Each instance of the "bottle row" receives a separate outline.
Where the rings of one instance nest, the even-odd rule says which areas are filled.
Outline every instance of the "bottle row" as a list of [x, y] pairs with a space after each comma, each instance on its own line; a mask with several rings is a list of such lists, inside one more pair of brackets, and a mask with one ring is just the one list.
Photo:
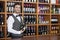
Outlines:
[[41, 5], [41, 3], [38, 7], [38, 13], [41, 14], [50, 13], [50, 6], [49, 5], [45, 6], [47, 5]]
[[24, 16], [24, 22], [30, 24], [36, 24], [36, 16]]
[[59, 29], [60, 27], [55, 25], [52, 25], [51, 29], [51, 33], [54, 34], [59, 33], [60, 30]]
[[32, 4], [24, 4], [24, 8], [23, 9], [24, 13], [36, 13], [36, 5]]
[[39, 0], [39, 2], [44, 3], [49, 3], [49, 0]]
[[[51, 33], [52, 34], [56, 34], [60, 33], [59, 30], [60, 32], [60, 26], [54, 25], [51, 26], [51, 28], [50, 30], [50, 26], [48, 26], [44, 25], [46, 26], [41, 25], [43, 26], [38, 26], [38, 30], [36, 28], [36, 26], [27, 26], [27, 28], [24, 32], [24, 36], [32, 36], [37, 35], [37, 30], [38, 32], [38, 35], [46, 35]], [[3, 27], [0, 27], [0, 38], [3, 38], [5, 34], [4, 33]], [[11, 37], [10, 33], [7, 32], [7, 37]]]
[[[36, 12], [37, 8], [37, 5], [36, 4], [24, 3], [24, 5], [23, 12], [26, 13], [37, 13], [37, 10]], [[39, 4], [38, 7], [38, 12], [39, 14], [50, 13], [50, 5], [46, 5], [42, 4], [43, 5]], [[59, 5], [52, 5], [51, 9], [51, 13], [54, 14], [60, 14], [60, 9]], [[9, 12], [14, 12], [13, 5], [18, 2], [7, 2], [7, 9], [6, 7], [8, 13]], [[4, 12], [4, 8], [5, 10], [4, 6], [4, 2], [0, 2], [0, 12]], [[21, 7], [20, 10], [21, 8], [21, 14], [22, 12], [22, 3], [20, 3]]]
[[44, 35], [48, 34], [49, 30], [50, 29], [46, 26], [39, 26], [38, 29], [39, 36], [40, 35], [46, 34]]
[[[57, 24], [57, 23], [60, 23], [60, 21], [59, 21], [60, 19], [59, 18], [60, 16], [51, 16], [51, 20], [50, 20], [50, 16], [47, 15], [46, 17], [45, 15], [40, 15], [40, 16], [38, 16], [38, 24], [49, 24], [51, 22], [53, 25], [55, 23]], [[25, 15], [23, 17], [24, 18], [24, 22], [29, 24], [36, 24], [37, 23], [37, 16], [36, 15]], [[4, 14], [0, 14], [0, 25], [4, 25], [5, 24], [5, 18], [4, 17], [6, 16]], [[7, 15], [7, 19], [10, 15]], [[12, 14], [11, 15], [12, 15]]]
[[28, 26], [25, 32], [24, 31], [25, 35], [23, 36], [31, 36], [36, 35], [36, 30], [35, 26]]
[[[24, 8], [23, 8], [23, 11], [24, 13], [36, 13], [36, 5], [33, 4], [24, 4]], [[39, 7], [38, 7], [38, 13], [40, 13], [40, 14], [44, 14], [44, 13], [50, 13], [50, 6], [47, 5], [39, 5]], [[7, 12], [14, 12], [13, 7], [14, 4], [15, 4], [14, 2], [9, 2], [7, 3]], [[55, 13], [59, 13], [60, 14], [60, 8], [55, 6], [55, 5], [52, 5], [51, 9], [52, 10], [51, 13], [55, 14]], [[22, 7], [22, 6], [21, 7]], [[22, 9], [21, 9], [22, 10]], [[22, 12], [22, 11], [21, 12]]]
[[60, 10], [59, 6], [53, 5], [52, 6], [51, 10], [52, 12], [50, 13], [55, 14], [60, 14]]
[[[60, 30], [60, 26], [53, 25], [51, 26], [51, 31], [50, 30], [49, 26], [40, 26], [38, 27], [38, 33], [39, 35], [46, 35], [46, 34], [49, 34], [51, 32], [51, 34], [56, 34], [59, 33], [59, 30]], [[50, 32], [49, 32], [50, 31]]]
[[46, 16], [41, 15], [43, 16], [38, 16], [38, 23], [41, 24], [49, 24], [49, 20], [50, 20], [48, 16], [47, 15], [47, 19]]
[[[7, 12], [12, 12], [10, 13], [14, 12], [14, 11], [13, 7], [15, 3], [18, 3], [16, 2], [7, 2]], [[22, 8], [20, 8], [21, 10], [22, 13]]]
[[[24, 4], [24, 8], [23, 9], [24, 13], [35, 13], [36, 11], [35, 5], [29, 4]], [[14, 2], [7, 2], [7, 12], [14, 12], [13, 5], [16, 3]], [[20, 9], [22, 10], [22, 5]], [[22, 12], [22, 11], [21, 10], [21, 12]]]

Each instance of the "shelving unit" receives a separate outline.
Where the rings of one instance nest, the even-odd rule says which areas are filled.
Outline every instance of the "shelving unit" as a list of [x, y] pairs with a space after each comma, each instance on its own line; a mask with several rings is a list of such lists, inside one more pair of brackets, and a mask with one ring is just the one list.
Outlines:
[[7, 23], [6, 23], [9, 16], [12, 15], [13, 12], [14, 14], [13, 5], [18, 2], [19, 3], [20, 3], [21, 7], [20, 10], [21, 8], [21, 13], [19, 13], [24, 19], [25, 23], [29, 23], [27, 25], [28, 29], [23, 33], [25, 33], [23, 39], [24, 40], [29, 40], [27, 39], [32, 40], [60, 40], [60, 17], [59, 19], [60, 15], [60, 1], [59, 0], [55, 0], [57, 1], [55, 3], [51, 3], [52, 0], [0, 0], [0, 29], [2, 28], [2, 30], [1, 29], [0, 31], [2, 31], [2, 32], [4, 35], [4, 36], [0, 38], [0, 40], [11, 40], [11, 37], [7, 37]]

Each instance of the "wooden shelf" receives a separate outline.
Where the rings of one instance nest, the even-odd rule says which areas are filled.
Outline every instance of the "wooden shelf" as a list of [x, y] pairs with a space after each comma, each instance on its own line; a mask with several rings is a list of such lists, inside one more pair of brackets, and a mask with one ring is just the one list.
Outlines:
[[60, 25], [60, 23], [56, 23], [54, 24], [50, 24], [53, 25]]
[[9, 39], [11, 39], [11, 37], [6, 38]]
[[4, 0], [0, 0], [1, 1], [6, 1]]
[[6, 39], [4, 38], [0, 38], [0, 40], [2, 39]]
[[0, 25], [0, 27], [3, 26], [1, 27], [5, 27], [5, 25]]
[[33, 35], [35, 36], [23, 36], [26, 37], [36, 37], [38, 35]]
[[47, 35], [44, 34], [42, 35], [37, 35], [40, 36], [50, 36], [50, 34], [45, 34]]
[[38, 3], [36, 2], [23, 2], [25, 3], [36, 4]]
[[[58, 30], [60, 31], [60, 18], [59, 18], [60, 17], [60, 13], [58, 13], [57, 12], [55, 14], [53, 14], [54, 13], [53, 10], [51, 9], [53, 7], [53, 5], [55, 5], [57, 8], [60, 8], [60, 4], [51, 4], [51, 2], [50, 3], [41, 3], [41, 2], [39, 2], [39, 0], [36, 0], [37, 2], [24, 2], [24, 0], [21, 0], [21, 1], [14, 1], [14, 0], [0, 0], [0, 2], [2, 2], [4, 6], [3, 7], [4, 8], [4, 11], [3, 12], [0, 12], [0, 14], [3, 14], [4, 15], [4, 18], [5, 20], [4, 20], [4, 25], [0, 25], [0, 27], [2, 26], [2, 27], [5, 27], [3, 28], [4, 30], [3, 30], [5, 34], [4, 35], [5, 35], [5, 38], [0, 38], [0, 40], [2, 39], [2, 40], [6, 40], [6, 39], [8, 40], [11, 39], [11, 37], [6, 38], [8, 36], [6, 35], [7, 30], [6, 29], [8, 28], [6, 27], [7, 25], [5, 24], [6, 23], [7, 17], [6, 17], [8, 15], [9, 16], [9, 14], [13, 14], [13, 11], [12, 12], [7, 12], [7, 11], [10, 11], [10, 8], [11, 6], [13, 6], [12, 2], [18, 2], [21, 3], [21, 9], [23, 10], [21, 11], [22, 13], [19, 13], [21, 16], [26, 18], [25, 20], [29, 20], [28, 18], [30, 17], [30, 21], [32, 23], [36, 21], [36, 23], [35, 24], [31, 24], [29, 23], [29, 24], [27, 24], [27, 27], [30, 27], [30, 28], [28, 28], [29, 30], [28, 31], [31, 31], [33, 29], [33, 27], [36, 28], [34, 30], [36, 32], [36, 35], [30, 35], [30, 36], [23, 36], [27, 38], [27, 37], [32, 37], [33, 38], [34, 37], [34, 38], [37, 38], [37, 40], [40, 40], [40, 39], [38, 39], [39, 38], [39, 36], [42, 37], [42, 38], [45, 37], [46, 38], [46, 35], [49, 39], [46, 40], [51, 40], [50, 38], [51, 38], [52, 35], [59, 35], [60, 36], [60, 33], [54, 34], [51, 33], [51, 27], [55, 25], [58, 26], [59, 28]], [[48, 30], [47, 30], [48, 31], [47, 34], [39, 35], [39, 32], [40, 30], [38, 30], [40, 25], [42, 27], [43, 26], [43, 28], [42, 29], [44, 29], [44, 28], [48, 27]], [[58, 23], [54, 24], [51, 23], [51, 19], [53, 16], [57, 16], [58, 19]], [[41, 24], [39, 24], [40, 21], [49, 21], [47, 23], [41, 23]], [[25, 12], [25, 10], [27, 11], [28, 10], [28, 12], [32, 12], [35, 11], [35, 13], [24, 13]], [[39, 9], [40, 5], [42, 5], [41, 8]], [[10, 5], [10, 3], [8, 4], [8, 2], [11, 2], [11, 5]], [[36, 20], [33, 19], [33, 17], [36, 18]], [[31, 10], [29, 11], [29, 8], [31, 8]], [[9, 8], [6, 10], [6, 8]], [[29, 29], [32, 28], [31, 30]], [[29, 7], [31, 5], [31, 7]], [[33, 8], [35, 8], [35, 10]], [[4, 28], [6, 28], [5, 30]], [[48, 1], [51, 1], [51, 0]], [[26, 6], [25, 6], [26, 3]], [[43, 16], [40, 16], [43, 15]], [[54, 39], [51, 39], [54, 40]], [[28, 0], [28, 1], [30, 1]], [[43, 8], [43, 7], [45, 7]], [[28, 8], [26, 9], [26, 8]], [[44, 9], [44, 8], [46, 8]], [[60, 9], [59, 10], [60, 11]], [[42, 19], [40, 20], [40, 19]], [[32, 21], [34, 21], [32, 22]], [[32, 27], [32, 26], [34, 26]], [[44, 40], [42, 39], [42, 40]], [[31, 0], [32, 1], [32, 0]], [[8, 5], [7, 5], [8, 4]], [[9, 5], [9, 6], [8, 5]], [[9, 7], [10, 6], [10, 7]], [[12, 8], [11, 8], [12, 9]], [[25, 8], [25, 9], [24, 8]], [[42, 8], [43, 8], [43, 9]], [[32, 11], [31, 11], [32, 10]], [[51, 12], [52, 11], [52, 12]], [[40, 12], [40, 13], [39, 13]], [[26, 17], [25, 17], [26, 16]], [[26, 17], [27, 17], [27, 18]], [[43, 33], [43, 32], [42, 32]]]
[[37, 24], [40, 25], [51, 25], [49, 24]]
[[50, 13], [43, 13], [45, 14], [41, 13], [42, 14], [38, 13], [38, 15], [50, 15]]
[[5, 12], [0, 12], [0, 14], [5, 14]]
[[24, 13], [24, 15], [36, 15], [36, 13]]
[[[12, 14], [14, 13], [8, 12], [5, 14]], [[21, 14], [23, 13], [18, 13]]]
[[60, 7], [60, 4], [50, 4], [53, 5], [59, 5]]
[[22, 3], [22, 1], [7, 1], [10, 2], [18, 2]]
[[50, 34], [50, 36], [59, 35], [60, 35], [60, 33], [56, 33], [58, 34]]
[[46, 5], [50, 5], [50, 3], [39, 3], [37, 4], [41, 4], [44, 5], [42, 4]]
[[56, 14], [50, 14], [52, 15], [56, 15], [56, 16], [60, 15], [59, 13], [54, 13]]
[[38, 24], [27, 24], [27, 26], [36, 26]]

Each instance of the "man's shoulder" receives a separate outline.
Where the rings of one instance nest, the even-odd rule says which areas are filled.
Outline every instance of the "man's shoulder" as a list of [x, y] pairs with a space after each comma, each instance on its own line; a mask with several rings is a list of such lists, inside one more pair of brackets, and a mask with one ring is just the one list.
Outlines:
[[14, 20], [12, 16], [9, 16], [7, 20], [7, 22], [14, 22]]
[[8, 15], [8, 19], [11, 19], [12, 21], [13, 18], [11, 14], [9, 17]]

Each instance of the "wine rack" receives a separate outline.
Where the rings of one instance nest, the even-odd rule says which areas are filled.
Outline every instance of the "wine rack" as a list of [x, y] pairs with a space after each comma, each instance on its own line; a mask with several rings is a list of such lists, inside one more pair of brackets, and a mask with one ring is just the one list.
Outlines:
[[60, 40], [60, 0], [0, 0], [0, 40], [12, 40], [11, 36], [10, 38], [8, 31], [7, 33], [7, 21], [8, 17], [12, 15], [14, 12], [14, 8], [13, 7], [15, 3], [20, 3], [20, 8], [21, 6], [20, 10], [21, 9], [20, 13], [19, 13], [22, 18], [23, 16], [24, 23], [28, 24], [27, 25], [27, 28], [24, 32], [23, 40], [29, 40], [27, 39], [32, 40]]

